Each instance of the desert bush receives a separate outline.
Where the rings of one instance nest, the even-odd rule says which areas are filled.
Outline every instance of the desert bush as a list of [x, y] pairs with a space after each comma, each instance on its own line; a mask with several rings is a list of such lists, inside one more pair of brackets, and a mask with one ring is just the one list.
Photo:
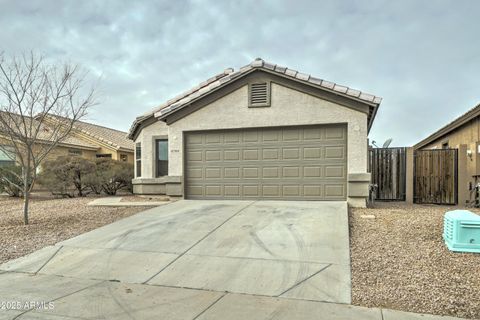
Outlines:
[[88, 183], [89, 181], [87, 177], [95, 171], [96, 167], [94, 162], [80, 157], [61, 156], [54, 160], [47, 161], [42, 167], [42, 171], [39, 177], [39, 183], [46, 187], [55, 195], [60, 195], [65, 197], [84, 196], [90, 193], [91, 188]]
[[96, 163], [96, 168], [95, 179], [93, 179], [96, 183], [96, 185], [100, 185], [103, 192], [109, 195], [115, 195], [120, 190], [125, 190], [132, 191], [132, 182], [134, 170], [133, 165], [125, 162], [116, 161], [111, 159], [99, 159]]
[[22, 174], [22, 167], [11, 165], [13, 166], [0, 167], [0, 193], [5, 192], [9, 195], [13, 197], [22, 197], [24, 192], [22, 192], [24, 185], [23, 180], [21, 176]]

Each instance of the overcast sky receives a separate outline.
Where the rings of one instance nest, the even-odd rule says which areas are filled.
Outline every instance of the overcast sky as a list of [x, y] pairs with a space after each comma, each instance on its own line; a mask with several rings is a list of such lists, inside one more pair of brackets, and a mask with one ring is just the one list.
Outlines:
[[319, 1], [249, 1], [174, 1], [14, 1], [0, 0], [0, 49], [7, 54], [16, 54], [34, 49], [52, 60], [71, 61], [80, 64], [89, 71], [92, 78], [99, 78], [100, 103], [89, 115], [89, 121], [126, 131], [135, 117], [228, 67], [239, 68], [257, 57], [379, 96], [384, 98], [370, 135], [371, 139], [381, 142], [392, 136], [395, 145], [412, 145], [480, 102], [480, 0], [426, 1], [371, 1]]

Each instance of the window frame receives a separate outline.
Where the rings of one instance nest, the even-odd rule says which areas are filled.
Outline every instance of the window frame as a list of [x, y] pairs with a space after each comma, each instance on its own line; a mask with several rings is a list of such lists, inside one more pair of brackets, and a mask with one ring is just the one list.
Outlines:
[[[163, 138], [157, 138], [154, 140], [155, 148], [155, 154], [154, 158], [155, 164], [155, 177], [157, 178], [161, 177], [168, 176], [169, 155], [168, 142], [168, 138], [161, 137]], [[166, 160], [160, 160], [159, 157], [159, 150], [160, 142], [166, 142]], [[162, 166], [161, 167], [160, 162], [166, 162], [166, 166]], [[162, 172], [161, 173], [162, 168], [166, 171]]]
[[141, 142], [137, 142], [135, 145], [135, 176], [136, 178], [141, 177], [142, 171], [142, 167], [141, 169], [142, 163], [142, 146]]

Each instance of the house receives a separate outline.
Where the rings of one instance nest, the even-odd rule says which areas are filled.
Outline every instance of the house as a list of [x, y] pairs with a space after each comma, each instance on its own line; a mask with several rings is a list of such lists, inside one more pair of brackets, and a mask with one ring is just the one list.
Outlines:
[[[480, 104], [479, 104], [451, 122], [430, 135], [413, 146], [415, 150], [428, 149], [445, 149], [450, 148], [459, 149], [459, 159], [465, 156], [465, 154], [460, 154], [461, 149], [466, 149], [466, 156], [467, 158], [465, 172], [466, 179], [465, 183], [459, 183], [459, 194], [470, 194], [470, 190], [475, 183], [479, 182], [477, 177], [480, 176]], [[460, 148], [463, 146], [467, 148]], [[460, 171], [458, 174], [461, 175]]]
[[[104, 157], [127, 162], [132, 163], [134, 159], [133, 152], [134, 143], [127, 138], [127, 133], [109, 128], [81, 121], [78, 121], [67, 138], [60, 142], [49, 154], [48, 159], [53, 159], [59, 156], [80, 156], [91, 160]], [[15, 155], [12, 148], [7, 147], [5, 142], [4, 146], [0, 152], [0, 166], [5, 166], [14, 164]], [[48, 143], [48, 133], [51, 128], [49, 124], [53, 124], [57, 119], [53, 116], [49, 116], [47, 120], [41, 126], [41, 135], [38, 143], [42, 143], [42, 132], [45, 137], [45, 143]], [[33, 127], [40, 126], [40, 122], [38, 121], [39, 115], [32, 118], [24, 116], [29, 121], [38, 122], [33, 124]], [[20, 117], [20, 115], [10, 114], [14, 117]], [[1, 143], [1, 132], [0, 134], [0, 145]], [[9, 148], [11, 152], [7, 154]]]
[[367, 137], [382, 98], [257, 59], [239, 70], [228, 69], [184, 93], [164, 103], [152, 111], [137, 118], [131, 126], [129, 137], [136, 142], [134, 192], [138, 194], [164, 194], [192, 199], [270, 199], [315, 200], [347, 200], [352, 206], [365, 206], [371, 176], [367, 171]]

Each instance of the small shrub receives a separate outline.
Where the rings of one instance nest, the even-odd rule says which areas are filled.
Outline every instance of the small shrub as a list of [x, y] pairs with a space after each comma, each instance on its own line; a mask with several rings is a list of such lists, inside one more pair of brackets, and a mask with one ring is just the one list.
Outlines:
[[109, 195], [115, 195], [118, 191], [123, 189], [128, 190], [132, 190], [132, 182], [134, 169], [132, 164], [129, 164], [125, 162], [122, 162], [109, 159], [99, 159], [96, 164], [95, 183], [101, 185], [102, 191]]
[[19, 166], [7, 166], [5, 167], [0, 167], [0, 193], [5, 192], [10, 196], [15, 197], [23, 197], [23, 189], [24, 185], [23, 180], [21, 177], [22, 173], [22, 168]]

